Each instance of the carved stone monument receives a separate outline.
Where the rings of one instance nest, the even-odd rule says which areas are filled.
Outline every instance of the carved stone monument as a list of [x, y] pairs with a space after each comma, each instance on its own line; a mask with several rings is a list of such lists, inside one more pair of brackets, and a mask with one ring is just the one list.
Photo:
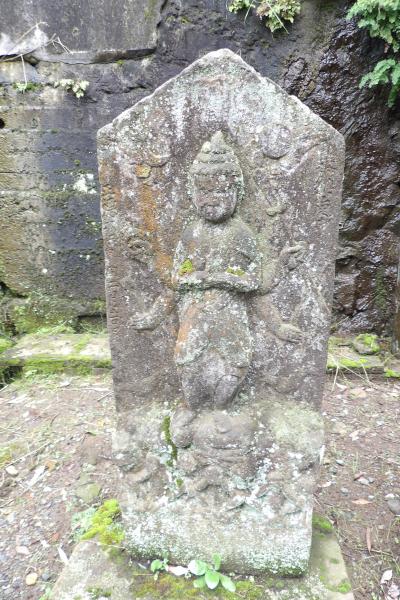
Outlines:
[[98, 141], [106, 264], [107, 301], [119, 425], [114, 440], [115, 455], [123, 472], [126, 496], [122, 503], [129, 548], [137, 555], [152, 558], [168, 553], [171, 562], [186, 563], [193, 558], [209, 559], [213, 553], [221, 553], [224, 569], [247, 573], [267, 572], [295, 575], [306, 571], [311, 543], [312, 497], [323, 441], [320, 405], [324, 379], [344, 157], [343, 137], [296, 99], [260, 75], [230, 50], [222, 50], [206, 55], [99, 131]]

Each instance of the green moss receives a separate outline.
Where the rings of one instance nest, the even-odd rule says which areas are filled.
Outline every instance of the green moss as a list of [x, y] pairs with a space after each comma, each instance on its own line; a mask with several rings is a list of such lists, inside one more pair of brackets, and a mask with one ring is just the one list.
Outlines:
[[[139, 598], [152, 597], [167, 600], [179, 600], [193, 598], [197, 598], [201, 600], [212, 598], [219, 600], [261, 600], [265, 597], [264, 592], [266, 585], [264, 581], [261, 584], [248, 580], [236, 582], [236, 592], [232, 593], [220, 587], [214, 590], [204, 589], [200, 590], [193, 587], [193, 579], [188, 579], [175, 577], [167, 573], [160, 573], [157, 580], [154, 580], [153, 575], [147, 574], [135, 573], [134, 579], [135, 583], [132, 590], [134, 597]], [[283, 582], [271, 578], [271, 589], [279, 589], [280, 584], [284, 586]]]
[[3, 337], [0, 336], [0, 354], [2, 353], [9, 348], [13, 346], [13, 342], [7, 338]]
[[390, 369], [385, 369], [384, 373], [384, 377], [400, 379], [400, 372]]
[[352, 588], [350, 583], [347, 579], [343, 579], [339, 584], [335, 586], [331, 586], [331, 585], [325, 583], [326, 587], [331, 591], [334, 592], [338, 592], [344, 594], [346, 594], [350, 592]]
[[99, 507], [93, 515], [91, 525], [88, 531], [83, 535], [81, 539], [84, 540], [92, 539], [93, 537], [98, 536], [100, 543], [106, 546], [117, 546], [121, 544], [125, 536], [124, 532], [121, 525], [115, 522], [120, 515], [120, 509], [118, 501], [115, 499], [105, 500], [103, 505]]
[[361, 334], [356, 337], [355, 340], [359, 342], [368, 348], [374, 354], [379, 352], [380, 351], [380, 347], [378, 341], [378, 336], [374, 334], [370, 334], [366, 333], [367, 334]]
[[368, 362], [366, 358], [360, 358], [356, 360], [345, 357], [332, 356], [328, 356], [327, 367], [328, 370], [345, 369], [363, 369]]
[[87, 589], [87, 591], [90, 595], [91, 600], [97, 600], [100, 598], [110, 598], [112, 597], [112, 593], [110, 590], [106, 590], [102, 588], [95, 587], [91, 587]]
[[44, 85], [40, 83], [28, 82], [14, 82], [12, 86], [17, 92], [22, 93], [31, 92], [40, 90], [43, 86]]
[[116, 64], [120, 67], [121, 67], [124, 65], [125, 61], [122, 59], [118, 59], [116, 62]]
[[236, 584], [236, 590], [237, 594], [232, 594], [229, 596], [234, 597], [238, 595], [248, 600], [258, 600], [263, 598], [263, 591], [262, 587], [258, 586], [252, 581], [241, 581]]
[[18, 333], [32, 333], [44, 328], [65, 327], [72, 328], [76, 323], [76, 317], [77, 307], [74, 302], [69, 299], [52, 296], [48, 296], [40, 292], [33, 292], [25, 301], [15, 305], [12, 309], [11, 314], [11, 318]]
[[85, 348], [89, 343], [92, 338], [92, 337], [88, 332], [87, 334], [83, 335], [81, 339], [79, 341], [74, 344], [74, 351], [79, 352]]
[[312, 520], [312, 524], [313, 528], [322, 533], [330, 533], [334, 530], [333, 526], [329, 520], [319, 515], [314, 514]]
[[243, 276], [245, 273], [245, 271], [239, 267], [230, 267], [230, 266], [226, 269], [226, 273], [232, 274], [238, 276]]
[[179, 275], [183, 276], [184, 275], [192, 273], [195, 270], [192, 262], [188, 257], [181, 265], [179, 269]]
[[12, 460], [12, 450], [10, 446], [6, 446], [4, 447], [0, 447], [0, 468], [2, 468]]
[[171, 416], [165, 416], [162, 422], [161, 428], [164, 435], [164, 438], [169, 450], [170, 454], [170, 459], [165, 463], [169, 466], [173, 466], [174, 462], [177, 460], [178, 450], [172, 439], [170, 430], [171, 420]]
[[107, 359], [97, 360], [92, 358], [76, 355], [70, 355], [64, 358], [55, 358], [50, 355], [42, 355], [34, 357], [26, 358], [22, 363], [20, 358], [11, 359], [7, 359], [7, 366], [22, 367], [24, 373], [31, 371], [45, 375], [48, 375], [63, 372], [67, 370], [71, 370], [78, 375], [85, 377], [93, 373], [93, 368], [111, 368], [111, 360]]
[[35, 331], [36, 336], [37, 335], [43, 336], [52, 335], [73, 333], [76, 331], [70, 326], [63, 323], [56, 325], [52, 326], [42, 327]]

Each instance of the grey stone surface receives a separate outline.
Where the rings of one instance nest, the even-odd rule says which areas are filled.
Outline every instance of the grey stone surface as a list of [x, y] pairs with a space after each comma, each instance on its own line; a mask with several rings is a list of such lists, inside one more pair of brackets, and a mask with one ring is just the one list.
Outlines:
[[[74, 550], [68, 565], [64, 568], [53, 589], [51, 600], [91, 600], [90, 589], [95, 589], [111, 595], [106, 596], [112, 600], [161, 600], [183, 600], [194, 597], [203, 600], [210, 597], [209, 593], [205, 594], [199, 590], [194, 596], [192, 580], [186, 582], [181, 578], [177, 578], [170, 575], [161, 574], [158, 581], [154, 581], [152, 574], [135, 563], [129, 562], [126, 556], [119, 556], [117, 560], [109, 558], [106, 552], [95, 542], [80, 542]], [[313, 538], [309, 571], [305, 577], [290, 579], [263, 580], [261, 577], [252, 584], [247, 578], [237, 577], [237, 593], [229, 595], [232, 599], [273, 600], [354, 600], [339, 544], [333, 534], [324, 535], [316, 533]], [[212, 595], [217, 600], [223, 596], [215, 589]]]
[[223, 50], [207, 55], [99, 131], [98, 144], [109, 322], [119, 423], [114, 448], [125, 477], [127, 494], [124, 503], [125, 524], [131, 550], [146, 558], [169, 552], [175, 562], [186, 562], [193, 556], [207, 558], [219, 551], [227, 568], [243, 572], [300, 573], [307, 568], [311, 539], [312, 493], [322, 441], [322, 425], [319, 413], [325, 367], [344, 154], [343, 137], [275, 83], [263, 78], [231, 51]]
[[42, 367], [46, 370], [51, 371], [53, 366], [55, 370], [59, 370], [77, 367], [100, 367], [111, 368], [111, 363], [108, 336], [104, 334], [60, 334], [50, 335], [27, 335], [20, 338], [16, 344], [0, 353], [0, 367], [7, 367], [12, 366], [36, 369], [40, 371]]
[[[100, 0], [89, 0], [78, 3], [74, 0], [67, 0], [57, 7], [52, 0], [18, 0], [12, 3], [1, 0], [2, 21], [0, 27], [0, 55], [13, 55], [30, 52], [38, 59], [73, 63], [86, 62], [104, 62], [118, 58], [131, 58], [146, 54], [155, 49], [157, 39], [156, 28], [159, 21], [161, 0], [136, 0], [132, 2], [128, 0], [111, 3]], [[53, 35], [63, 44], [47, 44]]]

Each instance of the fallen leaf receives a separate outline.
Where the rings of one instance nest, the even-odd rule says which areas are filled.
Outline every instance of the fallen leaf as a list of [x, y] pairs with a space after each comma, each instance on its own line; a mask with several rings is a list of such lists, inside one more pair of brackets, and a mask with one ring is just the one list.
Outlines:
[[11, 476], [17, 476], [19, 472], [18, 471], [13, 465], [10, 465], [5, 468], [5, 469], [7, 473]]
[[58, 553], [62, 562], [66, 565], [69, 563], [69, 560], [65, 552], [64, 551], [60, 545], [58, 548]]
[[25, 580], [26, 584], [26, 585], [31, 586], [35, 585], [38, 579], [38, 574], [33, 572], [27, 575]]
[[372, 548], [371, 533], [371, 532], [370, 528], [367, 528], [366, 531], [366, 540], [367, 548], [370, 554]]
[[180, 566], [170, 566], [168, 565], [166, 569], [166, 570], [174, 575], [180, 577], [178, 576], [187, 575], [189, 571], [190, 570], [186, 567]]
[[27, 486], [31, 487], [37, 483], [43, 476], [44, 473], [46, 469], [46, 465], [41, 465], [36, 468], [32, 477], [28, 482]]
[[393, 573], [391, 569], [389, 569], [383, 572], [380, 583], [383, 584], [388, 582], [392, 579]]
[[50, 472], [53, 471], [57, 463], [53, 460], [47, 460], [45, 464], [45, 466]]
[[59, 387], [61, 387], [61, 388], [69, 386], [71, 384], [71, 380], [65, 380], [59, 383]]
[[58, 541], [60, 537], [60, 533], [58, 532], [54, 532], [50, 537], [50, 542], [53, 543]]
[[358, 505], [366, 505], [371, 503], [372, 502], [365, 499], [356, 499], [358, 500], [353, 500], [352, 503]]

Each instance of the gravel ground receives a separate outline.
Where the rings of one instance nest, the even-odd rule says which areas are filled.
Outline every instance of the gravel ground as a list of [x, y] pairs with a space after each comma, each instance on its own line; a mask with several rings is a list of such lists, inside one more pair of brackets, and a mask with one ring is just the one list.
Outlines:
[[[83, 378], [65, 375], [40, 378], [32, 374], [0, 390], [0, 409], [2, 417], [0, 431], [0, 600], [43, 600], [71, 552], [75, 542], [71, 522], [76, 514], [111, 497], [118, 497], [119, 475], [110, 460], [110, 440], [115, 418], [110, 373]], [[349, 377], [327, 378], [324, 406], [326, 425], [326, 451], [316, 496], [316, 511], [330, 519], [337, 531], [353, 585], [356, 600], [400, 599], [400, 519], [395, 516], [400, 510], [400, 446], [399, 442], [400, 382], [375, 378]]]

